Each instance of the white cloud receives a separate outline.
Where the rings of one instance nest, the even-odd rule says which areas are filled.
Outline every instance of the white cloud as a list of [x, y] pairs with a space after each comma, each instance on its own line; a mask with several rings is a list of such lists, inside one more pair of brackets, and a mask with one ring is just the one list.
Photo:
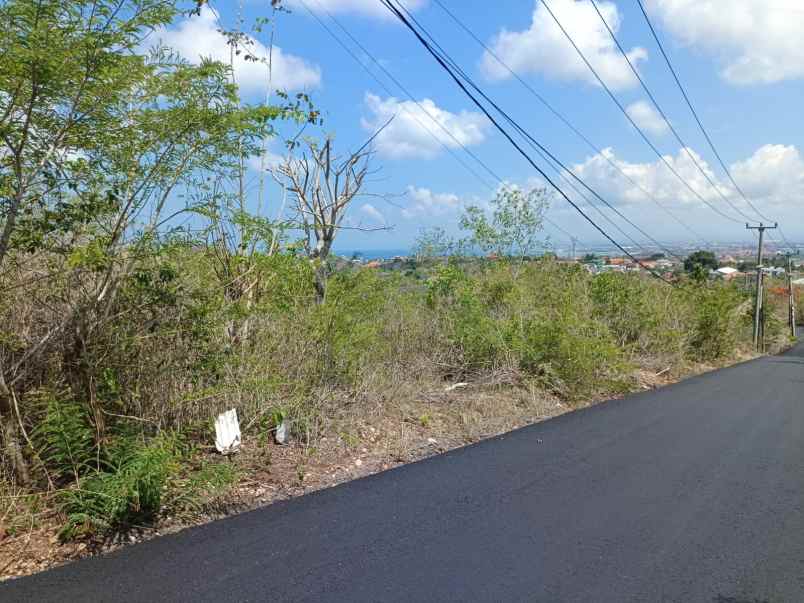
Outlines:
[[[365, 130], [374, 133], [393, 117], [392, 122], [377, 136], [375, 144], [378, 152], [386, 157], [397, 159], [413, 157], [429, 159], [435, 157], [442, 149], [442, 144], [450, 148], [475, 145], [483, 141], [489, 124], [483, 114], [466, 111], [452, 113], [440, 108], [431, 99], [424, 99], [418, 104], [411, 101], [401, 101], [393, 97], [383, 99], [367, 92], [365, 102], [371, 116], [360, 121]], [[433, 121], [438, 122], [443, 128], [438, 127]], [[448, 135], [444, 130], [448, 131], [452, 136]]]
[[[305, 3], [312, 12], [325, 14], [327, 12], [334, 14], [351, 13], [386, 19], [395, 18], [379, 0], [308, 0]], [[426, 4], [426, 0], [405, 0], [404, 5], [408, 10], [412, 12], [422, 7]], [[288, 0], [288, 5], [296, 10], [304, 10], [304, 4], [298, 0]]]
[[[561, 80], [578, 80], [596, 84], [594, 76], [583, 62], [542, 4], [537, 1], [530, 28], [519, 32], [514, 32], [503, 29], [493, 40], [491, 46], [494, 52], [517, 74], [538, 73]], [[606, 83], [614, 89], [632, 88], [637, 82], [627, 63], [618, 50], [589, 0], [550, 0], [549, 5], [555, 15]], [[481, 68], [486, 76], [495, 81], [510, 78], [510, 73], [488, 53], [484, 53], [481, 62]], [[598, 2], [599, 9], [614, 33], [620, 28], [620, 16], [616, 5], [611, 2]], [[645, 48], [636, 47], [626, 52], [633, 63], [648, 59]]]
[[418, 188], [414, 186], [408, 186], [407, 191], [407, 195], [413, 203], [402, 211], [403, 216], [409, 219], [421, 216], [440, 216], [455, 210], [460, 206], [460, 199], [457, 195], [450, 193], [435, 193], [426, 188]]
[[645, 101], [639, 100], [625, 107], [628, 114], [640, 128], [650, 133], [657, 135], [665, 135], [669, 130], [668, 125], [654, 107]]
[[386, 222], [385, 218], [383, 215], [375, 206], [369, 203], [365, 203], [360, 207], [360, 211], [371, 218], [375, 221], [385, 225]]
[[[644, 192], [624, 178], [606, 159], [610, 160], [644, 189], [652, 193], [658, 201], [671, 205], [703, 205], [700, 201], [667, 167], [660, 159], [650, 163], [633, 163], [617, 158], [611, 148], [603, 149], [603, 154], [589, 157], [582, 163], [573, 166], [573, 171], [608, 200], [615, 203], [641, 203], [647, 200]], [[692, 160], [682, 149], [676, 156], [665, 156], [668, 162], [679, 175], [707, 201], [721, 203], [720, 197], [697, 168]], [[730, 194], [729, 188], [719, 184], [716, 176], [703, 158], [691, 150], [691, 152], [707, 174], [719, 187], [724, 194]]]
[[794, 146], [776, 145], [769, 144], [761, 147], [750, 157], [731, 166], [732, 175], [749, 198], [776, 205], [795, 204], [800, 206], [804, 191], [804, 162], [798, 149]]
[[[197, 64], [203, 57], [230, 64], [230, 48], [225, 37], [221, 34], [213, 11], [208, 8], [203, 8], [200, 16], [189, 17], [173, 29], [162, 29], [156, 32], [151, 39], [155, 42], [160, 40], [163, 44], [172, 48], [187, 61]], [[320, 68], [307, 62], [303, 59], [284, 52], [277, 46], [273, 47], [271, 89], [296, 90], [320, 86], [321, 78]], [[247, 61], [242, 54], [234, 58], [235, 78], [241, 90], [246, 94], [265, 92], [267, 88], [268, 70], [264, 63], [257, 61]], [[252, 38], [253, 45], [248, 46], [249, 52], [255, 56], [267, 59], [269, 55], [269, 48]]]
[[[648, 163], [634, 163], [618, 158], [611, 148], [603, 149], [603, 155], [595, 155], [572, 167], [573, 171], [609, 201], [616, 204], [651, 204], [644, 192], [624, 178], [606, 159], [610, 160], [666, 207], [685, 208], [706, 207], [668, 169], [660, 160]], [[769, 144], [761, 147], [748, 158], [730, 165], [730, 171], [741, 188], [760, 211], [769, 207], [781, 210], [793, 208], [804, 195], [804, 160], [796, 146], [774, 145]], [[678, 155], [666, 157], [675, 170], [706, 200], [728, 213], [734, 213], [706, 180], [683, 150]], [[731, 186], [725, 175], [716, 175], [704, 160], [693, 151], [691, 151], [709, 176], [727, 198], [750, 214], [751, 212]]]
[[804, 27], [804, 8], [800, 0], [695, 0], [648, 0], [647, 8], [651, 16], [658, 16], [665, 27], [679, 40], [719, 58], [723, 65], [721, 75], [735, 85], [762, 84], [804, 77], [804, 45], [801, 38]]

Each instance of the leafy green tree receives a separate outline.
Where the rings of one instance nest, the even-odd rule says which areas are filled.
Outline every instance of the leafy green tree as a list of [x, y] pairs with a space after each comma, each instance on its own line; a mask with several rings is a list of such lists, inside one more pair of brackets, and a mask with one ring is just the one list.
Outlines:
[[416, 257], [417, 261], [448, 256], [456, 252], [458, 246], [456, 241], [441, 227], [423, 228], [416, 239], [413, 250]]
[[28, 479], [18, 441], [19, 412], [15, 407], [15, 387], [24, 381], [36, 356], [55, 352], [63, 357], [63, 371], [77, 399], [87, 402], [99, 441], [103, 438], [105, 421], [94, 383], [93, 340], [113, 317], [121, 287], [153, 251], [162, 226], [171, 218], [164, 213], [180, 187], [192, 184], [201, 172], [219, 171], [229, 157], [259, 153], [259, 141], [284, 110], [280, 107], [241, 107], [228, 65], [207, 61], [191, 66], [164, 47], [142, 54], [147, 33], [168, 24], [180, 13], [174, 0], [8, 0], [0, 4], [0, 18], [5, 25], [0, 34], [0, 276], [13, 255], [15, 269], [24, 270], [25, 263], [46, 260], [47, 277], [69, 278], [73, 285], [53, 291], [47, 305], [63, 308], [59, 320], [32, 330], [13, 348], [0, 345], [0, 418], [8, 453], [21, 480]]
[[[83, 244], [85, 257], [98, 261], [104, 243], [88, 245], [82, 233], [98, 214], [108, 215], [120, 207], [120, 189], [105, 186], [97, 175], [99, 136], [111, 137], [125, 125], [119, 110], [127, 105], [131, 93], [150, 71], [144, 58], [134, 53], [150, 30], [168, 23], [177, 12], [172, 2], [164, 0], [141, 0], [133, 3], [108, 0], [7, 0], [0, 4], [0, 119], [0, 272], [5, 268], [13, 245], [31, 254], [41, 248], [49, 236], [54, 246], [73, 248]], [[26, 360], [65, 327], [66, 323], [37, 335], [40, 339], [15, 354], [0, 353], [0, 417], [8, 454], [20, 479], [25, 482], [28, 476], [19, 450], [12, 391]]]
[[687, 273], [692, 274], [703, 270], [706, 274], [711, 270], [716, 270], [719, 266], [719, 262], [715, 254], [711, 251], [699, 250], [688, 256], [684, 261], [684, 268]]
[[470, 233], [469, 244], [487, 253], [493, 253], [501, 257], [509, 257], [520, 264], [538, 248], [545, 244], [538, 238], [543, 228], [543, 221], [550, 202], [550, 195], [547, 189], [535, 188], [525, 192], [518, 188], [509, 186], [501, 189], [491, 203], [491, 218], [481, 206], [471, 205], [466, 207], [460, 221], [461, 228]]

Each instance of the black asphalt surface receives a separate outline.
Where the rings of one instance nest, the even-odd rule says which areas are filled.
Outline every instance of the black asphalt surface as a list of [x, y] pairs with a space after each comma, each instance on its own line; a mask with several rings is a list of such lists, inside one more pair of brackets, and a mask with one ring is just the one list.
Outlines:
[[783, 355], [749, 362], [661, 389], [575, 412], [466, 448], [317, 493], [30, 577], [0, 584], [0, 601], [347, 601], [565, 601], [596, 602], [657, 601], [740, 603], [804, 601], [804, 344]]

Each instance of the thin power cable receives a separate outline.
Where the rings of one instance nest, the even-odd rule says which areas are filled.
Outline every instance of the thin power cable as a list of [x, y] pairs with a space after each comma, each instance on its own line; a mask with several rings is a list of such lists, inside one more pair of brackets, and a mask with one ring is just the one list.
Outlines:
[[[776, 222], [757, 209], [735, 180], [730, 170], [717, 149], [707, 130], [704, 126], [687, 93], [669, 57], [641, 0], [636, 0], [653, 38], [657, 45], [674, 80], [698, 126], [719, 164], [727, 176], [734, 188], [753, 211], [764, 220], [771, 222]], [[780, 234], [786, 245], [792, 249], [792, 247], [780, 228]]]
[[669, 162], [627, 112], [619, 100], [594, 68], [555, 15], [545, 0], [540, 0], [554, 21], [600, 84], [645, 142], [676, 178], [697, 198], [720, 216], [732, 222], [741, 224], [745, 222], [727, 214], [709, 202], [685, 180]]
[[[313, 0], [318, 6], [344, 33], [405, 95], [421, 109], [423, 113], [493, 178], [497, 182], [497, 186], [491, 184], [465, 162], [442, 140], [412, 112], [403, 107], [404, 111], [409, 115], [447, 152], [485, 187], [493, 193], [501, 186], [507, 184], [504, 180], [442, 124], [423, 108], [421, 104], [403, 84], [362, 44], [349, 31], [338, 19], [322, 6], [318, 0]], [[310, 9], [305, 0], [299, 0], [303, 7], [360, 67], [390, 96], [395, 95], [382, 80], [375, 75], [365, 64], [341, 39], [336, 33], [321, 20], [315, 12]], [[547, 216], [543, 216], [544, 221], [563, 234], [579, 243], [584, 247], [590, 248], [587, 244], [568, 232]]]
[[[495, 180], [500, 180], [479, 158], [456, 138], [453, 133], [426, 111], [421, 104], [407, 89], [360, 44], [347, 31], [347, 34], [367, 56], [371, 60], [390, 78], [421, 111], [451, 139], [481, 165]], [[299, 0], [304, 8], [351, 57], [389, 96], [393, 98], [394, 94], [387, 85], [374, 74], [365, 64], [318, 16], [309, 6], [305, 0]], [[494, 189], [490, 183], [469, 166], [448, 146], [411, 111], [402, 105], [402, 110], [415, 120], [425, 131], [479, 181], [487, 188]], [[341, 29], [346, 30], [318, 1], [314, 0], [319, 6]]]
[[[485, 93], [448, 54], [427, 30], [404, 6], [401, 2], [397, 2], [408, 18], [403, 21], [430, 53], [442, 66], [459, 86], [509, 141], [554, 188], [588, 221], [625, 254], [654, 276], [666, 281], [660, 276], [654, 273], [591, 220], [545, 173], [523, 150], [513, 139], [509, 133], [492, 117], [488, 111], [466, 87], [458, 79], [455, 72], [504, 118], [537, 153], [540, 157], [550, 165], [550, 160], [556, 162], [566, 173], [570, 173], [566, 166], [537, 141], [506, 112]], [[410, 21], [414, 22], [433, 45], [428, 44], [417, 30], [410, 25]], [[389, 0], [381, 0], [384, 4], [389, 5]], [[584, 182], [576, 178], [582, 185], [586, 186]], [[588, 199], [581, 193], [585, 200], [589, 203]], [[400, 12], [394, 8], [395, 14]], [[579, 192], [573, 185], [574, 191]]]
[[[545, 147], [495, 103], [449, 55], [419, 21], [400, 3], [410, 20], [414, 22], [456, 72], [487, 102], [499, 112], [510, 125], [516, 129], [530, 147], [565, 180], [564, 173], [570, 176], [605, 205], [638, 231], [660, 249], [680, 260], [681, 258], [661, 244], [614, 207], [593, 189], [589, 186]], [[618, 230], [636, 246], [645, 251], [644, 247], [627, 234], [604, 214], [573, 186], [574, 190]], [[551, 161], [560, 166], [560, 170], [554, 167]]]
[[[612, 219], [596, 205], [582, 192], [575, 185], [565, 174], [561, 167], [552, 162], [547, 155], [525, 138], [527, 142], [541, 158], [544, 162], [552, 168], [561, 180], [565, 182], [579, 197], [585, 201], [587, 205], [593, 209], [624, 237], [630, 241], [634, 246], [640, 248], [644, 253], [646, 250], [644, 246], [635, 240], [632, 236], [627, 233]], [[660, 249], [664, 249], [660, 244], [655, 243]], [[673, 253], [668, 250], [664, 250], [671, 254]]]
[[434, 0], [437, 5], [499, 64], [507, 71], [549, 111], [591, 149], [596, 155], [602, 158], [616, 171], [633, 186], [638, 189], [661, 210], [696, 238], [703, 243], [705, 247], [712, 247], [711, 243], [666, 207], [660, 203], [655, 196], [630, 176], [614, 161], [596, 145], [567, 118], [550, 103], [525, 80], [506, 63], [484, 42], [455, 14], [439, 0]]
[[414, 35], [419, 42], [447, 73], [456, 84], [485, 115], [495, 127], [541, 176], [588, 222], [610, 242], [631, 259], [647, 271], [653, 276], [669, 285], [674, 286], [671, 282], [651, 270], [635, 257], [593, 220], [574, 202], [565, 193], [513, 138], [509, 132], [494, 118], [486, 107], [471, 93], [460, 79], [445, 61], [422, 36], [419, 32], [390, 0], [380, 0]]
[[603, 16], [595, 0], [590, 0], [592, 6], [632, 72], [641, 86], [684, 152], [690, 159], [712, 188], [728, 206], [748, 220], [753, 220], [753, 218], [741, 210], [726, 196], [703, 168], [697, 159], [671, 122], [629, 57], [615, 34]]

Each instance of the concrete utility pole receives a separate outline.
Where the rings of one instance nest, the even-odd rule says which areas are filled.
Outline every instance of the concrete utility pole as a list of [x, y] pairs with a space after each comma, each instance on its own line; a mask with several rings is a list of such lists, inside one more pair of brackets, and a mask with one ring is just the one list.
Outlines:
[[576, 249], [578, 241], [578, 239], [572, 236], [571, 241], [572, 255], [572, 259], [573, 261], [577, 259], [576, 253]]
[[795, 303], [795, 299], [793, 285], [793, 280], [792, 259], [793, 255], [798, 255], [798, 251], [795, 254], [788, 252], [787, 257], [788, 263], [787, 267], [789, 302], [789, 323], [791, 331], [791, 336], [795, 338], [796, 336], [796, 326]]
[[762, 314], [763, 286], [762, 288], [763, 274], [763, 265], [762, 267], [763, 251], [764, 233], [766, 229], [775, 229], [779, 226], [777, 222], [772, 226], [766, 226], [760, 222], [759, 226], [752, 226], [746, 224], [747, 230], [758, 230], [759, 234], [757, 264], [757, 275], [755, 305], [754, 328], [753, 339], [755, 347], [758, 351], [762, 351], [762, 346], [761, 330], [763, 325]]

